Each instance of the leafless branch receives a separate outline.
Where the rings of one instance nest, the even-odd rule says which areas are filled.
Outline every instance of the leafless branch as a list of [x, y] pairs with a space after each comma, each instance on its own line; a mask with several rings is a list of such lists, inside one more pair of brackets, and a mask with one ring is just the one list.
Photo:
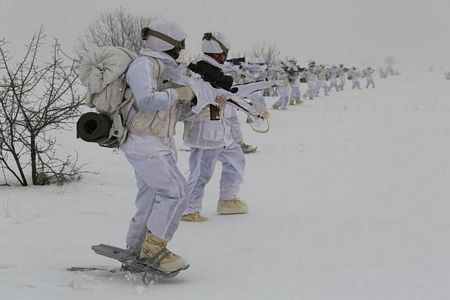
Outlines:
[[74, 179], [80, 171], [70, 156], [63, 160], [58, 159], [54, 150], [56, 140], [47, 137], [46, 132], [55, 129], [64, 129], [66, 124], [73, 122], [73, 118], [79, 114], [82, 98], [78, 91], [78, 75], [75, 68], [75, 61], [66, 55], [62, 50], [59, 42], [56, 38], [52, 46], [51, 59], [47, 62], [39, 62], [39, 51], [44, 42], [44, 33], [42, 27], [32, 38], [27, 47], [26, 55], [16, 64], [12, 64], [12, 59], [5, 48], [7, 44], [5, 40], [0, 41], [0, 164], [3, 171], [8, 170], [23, 186], [28, 184], [25, 169], [31, 168], [31, 178], [33, 184], [42, 184], [47, 181], [42, 179], [43, 174], [52, 182], [61, 183]]

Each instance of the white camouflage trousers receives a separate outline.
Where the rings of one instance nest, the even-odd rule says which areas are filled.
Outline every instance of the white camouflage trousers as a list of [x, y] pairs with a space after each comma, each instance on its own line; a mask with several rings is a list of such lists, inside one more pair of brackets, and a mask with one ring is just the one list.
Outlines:
[[287, 86], [278, 86], [277, 89], [277, 94], [279, 97], [279, 98], [275, 103], [275, 105], [282, 108], [286, 108], [290, 100], [290, 96], [291, 92], [289, 85], [285, 85]]
[[274, 104], [274, 105], [284, 109], [288, 107], [287, 106], [290, 100], [289, 96], [280, 96]]
[[153, 156], [136, 155], [126, 154], [128, 160], [134, 168], [137, 184], [138, 191], [135, 202], [137, 210], [130, 223], [126, 239], [127, 245], [140, 250], [148, 230], [161, 239], [168, 241], [172, 238], [179, 224], [182, 214], [186, 207], [187, 203], [187, 184], [185, 179], [178, 169], [173, 155]]
[[220, 188], [219, 199], [224, 200], [236, 199], [239, 192], [240, 186], [243, 182], [244, 171], [245, 167], [245, 161], [244, 154], [240, 146], [236, 143], [232, 143], [229, 147], [214, 149], [207, 149], [191, 148], [189, 160], [189, 165], [190, 173], [188, 181], [189, 200], [184, 214], [200, 212], [202, 207], [202, 201], [206, 184], [210, 181], [215, 169], [217, 161], [222, 162], [222, 171], [220, 181]]
[[338, 87], [341, 92], [344, 88], [345, 84], [346, 81], [345, 76], [341, 76], [340, 78], [339, 76], [339, 82]]
[[352, 82], [352, 89], [357, 89], [355, 88], [361, 89], [360, 84], [360, 83], [359, 79], [353, 79]]
[[375, 88], [375, 84], [373, 79], [371, 78], [366, 78], [366, 88], [369, 88], [367, 87], [372, 86], [372, 88]]
[[313, 99], [318, 93], [319, 88], [320, 90], [320, 86], [318, 86], [318, 81], [316, 80], [309, 80], [307, 83], [307, 89], [303, 96], [306, 98]]
[[335, 88], [336, 92], [340, 91], [339, 90], [338, 84], [337, 83], [337, 79], [332, 77], [331, 79], [330, 77], [330, 83], [328, 87], [328, 92], [331, 91], [332, 88]]
[[301, 97], [301, 93], [300, 84], [298, 83], [289, 83], [291, 89], [291, 93], [290, 95], [291, 99], [300, 99]]
[[232, 137], [235, 142], [239, 142], [243, 140], [243, 135], [241, 129], [241, 125], [236, 113], [235, 113], [230, 116], [225, 118], [227, 122], [230, 127], [230, 132]]
[[322, 88], [324, 92], [324, 95], [328, 96], [328, 86], [327, 81], [323, 80], [320, 80], [319, 82], [320, 86], [319, 91], [319, 93]]

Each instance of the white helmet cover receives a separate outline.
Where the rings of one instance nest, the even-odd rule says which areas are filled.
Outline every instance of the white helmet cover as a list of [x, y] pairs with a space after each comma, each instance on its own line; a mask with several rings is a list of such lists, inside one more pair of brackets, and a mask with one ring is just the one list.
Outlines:
[[146, 38], [145, 47], [149, 48], [155, 51], [166, 51], [171, 49], [177, 46], [184, 48], [184, 41], [187, 35], [181, 27], [177, 22], [168, 18], [162, 17], [154, 21], [150, 26], [150, 35]]
[[225, 35], [219, 32], [209, 32], [204, 34], [202, 41], [202, 46], [201, 46], [203, 54], [204, 53], [224, 53], [226, 56], [230, 48], [230, 44]]
[[288, 62], [294, 65], [298, 64], [297, 63], [297, 62], [296, 58], [293, 57], [289, 59]]

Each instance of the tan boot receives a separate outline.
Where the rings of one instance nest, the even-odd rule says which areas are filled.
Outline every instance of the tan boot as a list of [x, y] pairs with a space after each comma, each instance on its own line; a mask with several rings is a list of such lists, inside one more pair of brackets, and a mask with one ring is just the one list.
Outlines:
[[157, 237], [148, 230], [141, 252], [140, 257], [146, 259], [151, 263], [154, 268], [167, 273], [173, 272], [187, 267], [187, 264], [183, 258], [173, 253], [166, 248], [167, 242]]
[[244, 202], [238, 199], [234, 199], [230, 200], [219, 200], [218, 202], [217, 209], [217, 213], [222, 215], [227, 214], [244, 214], [248, 212], [248, 205]]
[[258, 147], [247, 144], [242, 140], [237, 143], [241, 146], [241, 148], [244, 153], [244, 154], [248, 154], [256, 152], [257, 148]]
[[291, 105], [295, 105], [296, 104], [295, 99], [293, 99], [289, 101], [290, 106]]
[[296, 104], [303, 104], [304, 103], [303, 100], [302, 100], [299, 98], [296, 99]]
[[204, 222], [208, 220], [208, 218], [203, 216], [198, 212], [194, 213], [187, 214], [182, 216], [181, 220], [183, 221], [190, 222]]
[[276, 103], [275, 102], [272, 106], [272, 109], [276, 110], [279, 109], [280, 105]]

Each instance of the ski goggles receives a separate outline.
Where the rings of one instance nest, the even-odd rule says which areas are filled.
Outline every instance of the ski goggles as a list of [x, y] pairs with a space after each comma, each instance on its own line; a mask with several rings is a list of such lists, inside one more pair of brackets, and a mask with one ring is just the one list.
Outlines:
[[149, 30], [149, 35], [160, 39], [176, 47], [183, 49], [185, 49], [185, 39], [178, 41], [160, 32], [150, 29]]

